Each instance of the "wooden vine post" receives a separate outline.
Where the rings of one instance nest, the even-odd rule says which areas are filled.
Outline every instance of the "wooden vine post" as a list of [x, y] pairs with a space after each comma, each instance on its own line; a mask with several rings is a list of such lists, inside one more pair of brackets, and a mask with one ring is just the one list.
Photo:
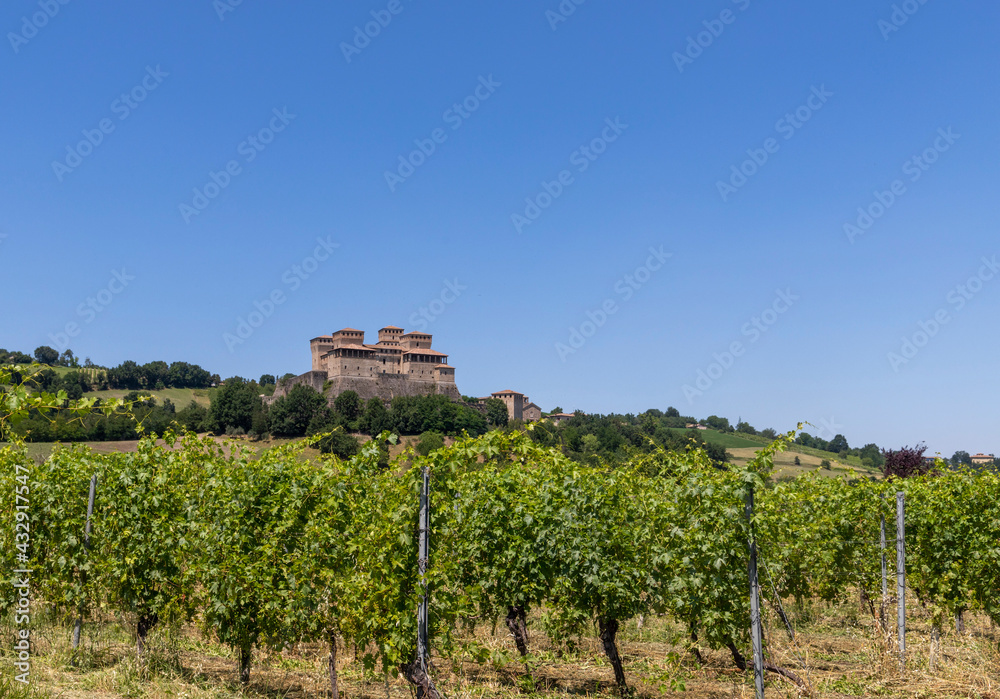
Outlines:
[[896, 496], [897, 510], [897, 534], [896, 538], [897, 558], [896, 566], [897, 588], [897, 624], [900, 672], [905, 672], [905, 654], [906, 650], [905, 637], [905, 589], [906, 585], [905, 560], [905, 497], [903, 492], [897, 492]]
[[[428, 565], [429, 549], [430, 510], [429, 470], [426, 466], [422, 475], [422, 485], [419, 504], [419, 535], [418, 564], [421, 592], [420, 602], [418, 608], [418, 624], [417, 663], [420, 674], [424, 677], [428, 677], [429, 635], [428, 630], [428, 598], [426, 574]], [[424, 687], [418, 684], [417, 691], [417, 699], [424, 699]]]
[[762, 640], [762, 632], [760, 606], [760, 588], [757, 570], [757, 550], [753, 525], [754, 494], [753, 485], [748, 483], [745, 499], [745, 512], [748, 524], [749, 574], [751, 614], [751, 633], [753, 652], [754, 682], [756, 699], [764, 699], [763, 677], [764, 667]]

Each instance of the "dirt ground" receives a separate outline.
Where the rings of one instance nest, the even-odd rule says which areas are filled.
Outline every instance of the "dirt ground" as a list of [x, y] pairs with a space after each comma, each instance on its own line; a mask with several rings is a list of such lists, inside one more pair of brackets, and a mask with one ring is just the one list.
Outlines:
[[[928, 669], [929, 627], [918, 609], [909, 615], [906, 670], [901, 673], [893, 644], [875, 632], [873, 621], [862, 614], [859, 605], [809, 602], [801, 606], [789, 604], [788, 615], [796, 633], [792, 642], [776, 615], [766, 614], [765, 635], [769, 661], [792, 671], [805, 682], [803, 688], [777, 675], [767, 674], [767, 697], [970, 697], [1000, 699], [1000, 632], [984, 618], [967, 614], [965, 633], [946, 632], [942, 639], [943, 657], [934, 673]], [[83, 647], [74, 666], [69, 626], [44, 622], [35, 635], [30, 693], [22, 696], [112, 699], [122, 697], [181, 697], [192, 699], [240, 696], [306, 698], [329, 696], [325, 647], [305, 644], [255, 655], [250, 686], [241, 694], [234, 655], [193, 626], [156, 629], [147, 659], [139, 664], [127, 629], [111, 619], [85, 626]], [[542, 632], [540, 615], [532, 614], [529, 624], [530, 656], [526, 667], [518, 655], [504, 625], [482, 626], [461, 639], [469, 644], [469, 652], [454, 658], [434, 657], [432, 672], [438, 688], [450, 699], [530, 697], [616, 696], [613, 673], [594, 634], [567, 645], [553, 645]], [[662, 617], [625, 623], [618, 639], [629, 683], [636, 697], [728, 698], [753, 696], [752, 674], [737, 670], [729, 652], [700, 648], [705, 663], [701, 666], [684, 642], [681, 627]], [[387, 680], [377, 671], [365, 670], [352, 649], [341, 647], [338, 656], [340, 696], [350, 699], [403, 699], [414, 695], [409, 685], [397, 677]], [[12, 672], [11, 629], [0, 626], [5, 647], [0, 652], [4, 675]]]

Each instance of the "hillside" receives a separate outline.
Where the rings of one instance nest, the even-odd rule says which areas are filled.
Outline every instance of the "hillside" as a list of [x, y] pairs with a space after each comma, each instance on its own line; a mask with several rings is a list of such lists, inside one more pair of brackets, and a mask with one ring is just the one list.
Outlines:
[[[720, 432], [716, 430], [709, 429], [707, 430], [697, 430], [697, 434], [703, 438], [706, 442], [719, 445], [727, 449], [738, 448], [760, 447], [760, 443], [756, 441], [751, 441], [741, 434]], [[691, 430], [680, 428], [668, 428], [670, 432], [681, 435], [687, 434]]]
[[[776, 477], [787, 476], [794, 476], [810, 471], [820, 469], [823, 461], [828, 460], [831, 465], [830, 469], [821, 471], [827, 475], [841, 475], [849, 469], [853, 469], [859, 473], [869, 475], [879, 475], [879, 470], [865, 468], [858, 457], [850, 456], [845, 459], [837, 454], [799, 445], [793, 444], [783, 453], [775, 457]], [[770, 441], [765, 437], [740, 433], [724, 433], [711, 429], [697, 431], [706, 442], [723, 446], [730, 453], [735, 464], [741, 465], [752, 459], [756, 452]], [[689, 431], [681, 428], [671, 428], [674, 433], [685, 433]], [[795, 457], [799, 457], [800, 465], [795, 464]]]
[[[192, 401], [206, 408], [210, 405], [211, 396], [216, 389], [169, 388], [162, 390], [141, 391], [156, 398], [158, 404], [162, 404], [165, 399], [169, 399], [179, 410], [185, 407]], [[45, 368], [52, 371], [61, 378], [72, 372], [80, 373], [92, 381], [96, 381], [105, 370], [101, 369], [77, 368], [50, 366]], [[112, 398], [122, 398], [131, 392], [122, 388], [109, 390], [87, 392], [83, 397]]]
[[[156, 399], [158, 404], [162, 405], [165, 398], [169, 399], [175, 406], [179, 410], [184, 408], [192, 401], [206, 408], [210, 406], [211, 397], [216, 388], [204, 389], [169, 388], [164, 390], [142, 391], [143, 394], [150, 395]], [[121, 398], [127, 395], [130, 391], [119, 389], [98, 391], [86, 393], [84, 397], [113, 398]]]

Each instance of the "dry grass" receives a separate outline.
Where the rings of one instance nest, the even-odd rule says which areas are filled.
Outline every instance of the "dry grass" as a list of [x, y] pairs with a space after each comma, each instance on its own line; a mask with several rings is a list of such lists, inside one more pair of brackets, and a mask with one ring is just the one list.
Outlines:
[[[237, 682], [236, 662], [228, 649], [207, 639], [192, 626], [155, 630], [146, 663], [136, 661], [132, 640], [117, 619], [86, 625], [83, 646], [74, 667], [69, 627], [48, 619], [34, 633], [32, 681], [33, 697], [108, 698], [127, 697], [217, 699], [237, 696], [307, 698], [328, 696], [325, 647], [302, 644], [277, 653], [256, 654], [250, 686], [243, 694]], [[811, 601], [788, 609], [797, 633], [792, 643], [777, 618], [769, 614], [766, 627], [769, 659], [808, 680], [807, 690], [768, 674], [767, 697], [965, 697], [1000, 699], [1000, 633], [984, 618], [967, 614], [966, 635], [942, 634], [943, 657], [936, 672], [928, 672], [929, 625], [918, 608], [909, 616], [907, 671], [901, 673], [892, 640], [876, 633], [872, 620], [862, 615], [857, 605], [829, 605]], [[510, 699], [516, 695], [549, 698], [571, 696], [614, 695], [613, 674], [595, 637], [582, 637], [569, 644], [552, 644], [541, 631], [537, 614], [530, 620], [530, 673], [519, 657], [502, 624], [496, 628], [482, 627], [463, 638], [470, 650], [452, 659], [434, 658], [434, 675], [439, 688], [451, 699]], [[683, 642], [681, 628], [665, 618], [646, 619], [641, 629], [635, 619], [624, 626], [618, 640], [629, 681], [639, 697], [684, 696], [696, 698], [753, 697], [752, 678], [736, 669], [728, 652], [701, 649], [705, 664], [700, 666]], [[341, 695], [353, 699], [405, 699], [413, 694], [401, 679], [366, 674], [351, 649], [341, 649], [339, 663]], [[3, 674], [11, 674], [11, 629], [1, 626]]]
[[[834, 459], [830, 460], [831, 466], [829, 470], [821, 468], [823, 458], [812, 455], [787, 451], [774, 455], [775, 472], [773, 476], [778, 477], [788, 476], [795, 477], [805, 473], [814, 471], [824, 476], [833, 477], [844, 475], [850, 468], [863, 475], [876, 475], [878, 471], [868, 471], [848, 465]], [[731, 448], [727, 450], [732, 457], [732, 461], [737, 465], [744, 465], [756, 456], [760, 447], [754, 448]], [[799, 465], [794, 464], [797, 457], [801, 461]]]

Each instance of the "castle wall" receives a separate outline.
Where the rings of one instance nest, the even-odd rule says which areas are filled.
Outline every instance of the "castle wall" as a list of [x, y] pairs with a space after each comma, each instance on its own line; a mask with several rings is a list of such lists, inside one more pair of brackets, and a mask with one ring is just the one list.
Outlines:
[[327, 357], [327, 373], [332, 377], [340, 376], [374, 378], [382, 373], [382, 362], [376, 358], [356, 357], [332, 357]]
[[392, 376], [386, 375], [375, 380], [356, 377], [331, 377], [331, 386], [327, 395], [332, 404], [333, 399], [342, 392], [348, 390], [354, 390], [362, 399], [366, 401], [373, 397], [377, 397], [388, 403], [397, 396], [412, 396], [434, 394], [440, 394], [448, 396], [453, 401], [461, 401], [461, 395], [454, 383], [439, 383], [418, 381], [400, 376]]
[[461, 401], [461, 396], [454, 382], [437, 382], [418, 381], [398, 375], [387, 375], [376, 378], [353, 376], [330, 376], [325, 372], [308, 372], [300, 376], [279, 381], [274, 394], [265, 401], [269, 404], [288, 394], [295, 385], [305, 384], [322, 393], [325, 384], [329, 381], [329, 387], [325, 395], [331, 405], [338, 394], [347, 390], [354, 390], [365, 401], [373, 397], [377, 397], [387, 402], [398, 396], [412, 396], [434, 394], [447, 395], [452, 401]]
[[311, 371], [299, 376], [287, 379], [279, 379], [272, 396], [265, 399], [265, 403], [270, 404], [279, 398], [288, 394], [293, 387], [300, 384], [304, 384], [312, 387], [318, 392], [322, 393], [328, 374], [324, 371]]

